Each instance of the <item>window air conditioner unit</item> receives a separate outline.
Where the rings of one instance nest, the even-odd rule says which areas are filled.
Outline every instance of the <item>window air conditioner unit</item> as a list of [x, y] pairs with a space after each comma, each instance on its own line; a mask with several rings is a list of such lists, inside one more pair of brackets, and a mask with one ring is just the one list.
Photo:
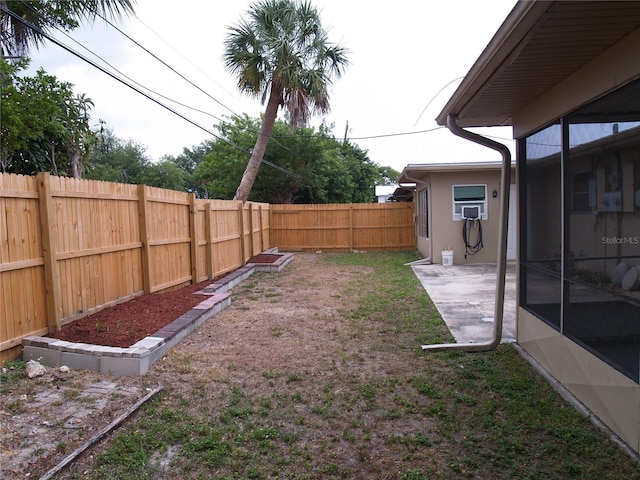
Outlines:
[[462, 219], [478, 219], [480, 216], [480, 207], [478, 206], [463, 206], [462, 209], [461, 215]]

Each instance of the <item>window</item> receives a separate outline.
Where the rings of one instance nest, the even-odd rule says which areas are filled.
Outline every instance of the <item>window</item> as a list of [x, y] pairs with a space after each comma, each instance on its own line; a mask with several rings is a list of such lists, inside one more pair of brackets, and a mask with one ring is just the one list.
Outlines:
[[578, 212], [591, 213], [594, 206], [595, 208], [595, 179], [589, 171], [585, 173], [578, 173], [573, 176], [572, 194], [573, 200], [573, 211]]
[[[463, 220], [463, 210], [471, 211], [478, 213], [477, 217], [483, 220], [487, 220], [487, 198], [486, 193], [487, 189], [486, 185], [455, 185], [452, 187], [453, 199], [453, 220]], [[477, 210], [473, 209], [465, 209], [465, 207], [477, 207]]]
[[418, 217], [417, 221], [418, 225], [418, 237], [429, 238], [428, 211], [428, 189], [424, 189], [419, 191], [418, 196], [417, 213]]
[[546, 128], [519, 141], [520, 203], [520, 306], [555, 328], [559, 332], [636, 382], [640, 383], [640, 277], [636, 265], [640, 264], [640, 216], [637, 212], [638, 175], [637, 170], [640, 147], [640, 81], [636, 81], [572, 113]]

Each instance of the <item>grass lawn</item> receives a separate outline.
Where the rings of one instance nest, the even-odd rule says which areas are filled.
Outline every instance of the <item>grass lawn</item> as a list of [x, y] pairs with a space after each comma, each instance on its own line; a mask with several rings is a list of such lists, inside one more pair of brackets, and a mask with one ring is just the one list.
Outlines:
[[[410, 253], [367, 253], [363, 254], [325, 254], [313, 256], [315, 275], [301, 280], [310, 270], [294, 263], [278, 274], [258, 274], [234, 289], [232, 305], [199, 331], [175, 348], [148, 376], [161, 378], [166, 390], [142, 408], [131, 420], [59, 478], [120, 479], [196, 478], [209, 479], [462, 479], [640, 479], [640, 466], [568, 404], [507, 344], [490, 353], [422, 352], [420, 344], [453, 341], [441, 318], [407, 263], [416, 258]], [[246, 354], [219, 358], [235, 331], [253, 346], [252, 368], [242, 364]], [[307, 312], [289, 323], [284, 308], [294, 304]], [[267, 309], [261, 318], [247, 318], [257, 305]], [[272, 323], [253, 341], [251, 331], [262, 327], [262, 320]], [[287, 362], [276, 360], [277, 352], [288, 352]], [[338, 270], [333, 283], [322, 278]], [[320, 341], [318, 351], [303, 350]], [[317, 298], [330, 282], [331, 292]], [[292, 350], [296, 336], [300, 351]], [[304, 290], [316, 281], [315, 290]], [[306, 331], [314, 321], [318, 326]]]

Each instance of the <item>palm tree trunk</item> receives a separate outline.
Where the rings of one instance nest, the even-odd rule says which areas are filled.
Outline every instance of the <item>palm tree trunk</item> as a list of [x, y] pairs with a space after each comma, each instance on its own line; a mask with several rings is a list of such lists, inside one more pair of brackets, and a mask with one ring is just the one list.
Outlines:
[[251, 156], [243, 174], [240, 184], [235, 194], [234, 200], [240, 200], [246, 202], [255, 180], [267, 146], [277, 115], [278, 110], [282, 96], [282, 90], [272, 87], [270, 95], [264, 115], [259, 134], [252, 152]]

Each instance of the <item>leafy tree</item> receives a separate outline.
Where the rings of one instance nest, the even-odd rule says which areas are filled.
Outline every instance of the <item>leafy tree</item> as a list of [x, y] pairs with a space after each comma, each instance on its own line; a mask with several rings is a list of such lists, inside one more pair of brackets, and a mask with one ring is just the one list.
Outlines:
[[150, 186], [180, 191], [185, 191], [188, 176], [188, 172], [183, 169], [172, 160], [165, 158], [159, 162], [148, 165], [143, 176], [143, 183]]
[[397, 184], [400, 176], [400, 172], [388, 166], [380, 166], [378, 169], [381, 179], [378, 185], [392, 185]]
[[[48, 34], [55, 29], [67, 31], [75, 29], [82, 23], [91, 22], [99, 15], [117, 19], [123, 14], [134, 14], [134, 6], [135, 0], [0, 0], [0, 42], [2, 56], [18, 56], [27, 54], [30, 48], [38, 48], [45, 43], [45, 38], [41, 32]], [[33, 30], [27, 23], [37, 28]]]
[[190, 149], [185, 147], [180, 155], [175, 157], [171, 156], [166, 156], [162, 158], [168, 160], [174, 163], [186, 173], [185, 182], [185, 188], [187, 192], [195, 192], [197, 197], [202, 198], [207, 197], [208, 193], [202, 181], [195, 176], [196, 169], [203, 160], [204, 156], [209, 150], [210, 141], [204, 141], [199, 145], [195, 146]]
[[257, 138], [234, 198], [246, 201], [254, 183], [276, 120], [279, 106], [283, 105], [287, 111], [289, 120], [293, 129], [306, 123], [312, 112], [326, 113], [329, 109], [329, 90], [332, 76], [340, 76], [347, 63], [346, 51], [343, 47], [329, 43], [327, 33], [322, 26], [317, 10], [307, 0], [263, 0], [254, 4], [248, 12], [249, 20], [243, 20], [237, 25], [230, 28], [225, 43], [224, 61], [228, 71], [237, 76], [239, 89], [248, 95], [261, 98], [263, 104], [267, 100], [266, 108]]
[[114, 182], [137, 184], [145, 183], [147, 171], [151, 162], [145, 154], [146, 147], [131, 140], [125, 141], [115, 136], [112, 130], [103, 126], [97, 136], [97, 143], [92, 147], [86, 178]]
[[90, 146], [94, 140], [94, 135], [89, 126], [89, 111], [93, 105], [92, 101], [83, 95], [74, 95], [71, 84], [67, 82], [59, 82], [55, 76], [46, 74], [43, 69], [39, 69], [34, 77], [20, 76], [20, 72], [28, 66], [28, 59], [10, 63], [0, 60], [1, 101], [0, 106], [0, 167], [7, 172], [27, 174], [33, 174], [39, 171], [49, 171], [57, 175], [61, 174], [81, 176]]
[[[368, 202], [373, 201], [375, 184], [379, 179], [378, 166], [370, 161], [366, 152], [351, 144], [339, 142], [332, 137], [326, 125], [321, 125], [318, 131], [311, 127], [300, 127], [292, 134], [289, 125], [283, 121], [275, 121], [271, 138], [264, 155], [265, 168], [260, 169], [249, 197], [252, 200], [273, 203], [335, 203]], [[229, 139], [208, 142], [203, 160], [196, 169], [194, 177], [205, 185], [209, 196], [224, 199], [232, 199], [238, 182], [242, 175], [249, 149], [258, 135], [260, 120], [245, 116], [235, 117], [217, 126], [222, 138]]]

